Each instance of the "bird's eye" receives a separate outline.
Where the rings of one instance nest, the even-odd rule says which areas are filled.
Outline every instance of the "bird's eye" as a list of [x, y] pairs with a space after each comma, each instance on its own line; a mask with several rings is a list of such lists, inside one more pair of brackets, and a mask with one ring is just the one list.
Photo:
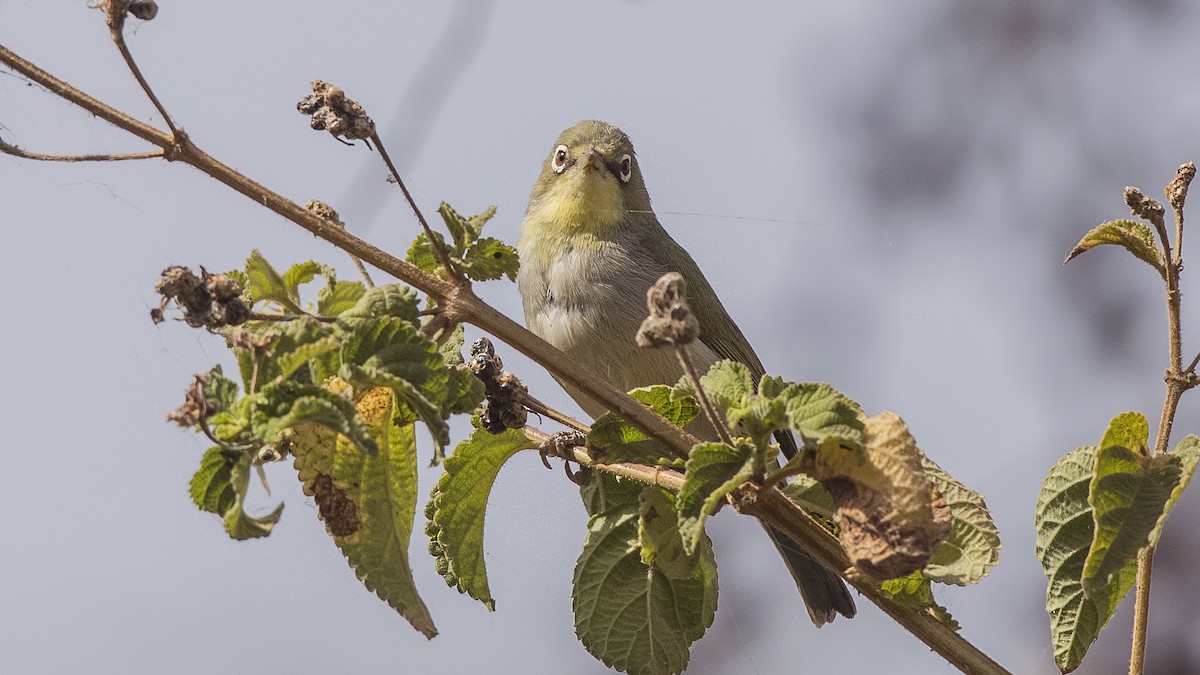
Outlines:
[[620, 160], [620, 177], [621, 181], [627, 183], [630, 181], [632, 174], [632, 157], [628, 154], [624, 154]]
[[565, 169], [570, 157], [569, 148], [565, 145], [559, 145], [555, 150], [552, 157], [552, 168], [557, 173], [562, 173]]

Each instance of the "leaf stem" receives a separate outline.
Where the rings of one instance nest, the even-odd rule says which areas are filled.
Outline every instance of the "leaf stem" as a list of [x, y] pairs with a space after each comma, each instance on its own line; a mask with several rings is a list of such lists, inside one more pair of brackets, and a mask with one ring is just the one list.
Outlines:
[[[693, 385], [696, 395], [697, 401], [711, 425], [722, 442], [733, 447], [733, 441], [727, 428], [702, 387], [700, 380], [686, 345], [677, 343], [674, 348], [682, 369]], [[682, 455], [686, 459], [688, 454]]]
[[459, 274], [442, 242], [435, 237], [422, 212], [411, 195], [389, 155], [379, 135], [376, 131], [371, 138], [391, 175], [400, 189], [424, 231], [448, 276], [453, 281], [459, 285], [466, 283], [465, 279]]

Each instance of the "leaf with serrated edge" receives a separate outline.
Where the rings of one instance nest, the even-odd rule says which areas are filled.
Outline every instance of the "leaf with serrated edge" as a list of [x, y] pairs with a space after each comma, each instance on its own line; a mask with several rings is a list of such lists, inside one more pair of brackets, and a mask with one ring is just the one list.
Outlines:
[[672, 578], [687, 578], [693, 575], [698, 561], [696, 556], [689, 556], [683, 549], [678, 517], [675, 504], [676, 498], [674, 493], [656, 486], [646, 486], [640, 495], [639, 534], [643, 562], [656, 568]]
[[202, 510], [222, 516], [236, 504], [237, 496], [232, 483], [232, 469], [238, 460], [220, 447], [213, 447], [208, 449], [201, 459], [200, 467], [189, 483], [189, 492], [194, 503]]
[[602, 471], [593, 472], [592, 479], [580, 487], [580, 493], [588, 515], [592, 516], [616, 507], [622, 507], [640, 504], [641, 491], [645, 488], [645, 484], [629, 479], [625, 479]]
[[282, 277], [258, 251], [254, 250], [246, 261], [245, 273], [250, 285], [245, 289], [249, 294], [253, 302], [266, 301], [274, 301], [289, 309], [298, 311], [300, 309], [289, 293], [287, 286]]
[[716, 362], [700, 379], [701, 385], [708, 396], [714, 404], [720, 408], [726, 409], [741, 403], [745, 397], [754, 394], [754, 382], [749, 368], [744, 364], [733, 361], [726, 360]]
[[1165, 281], [1166, 273], [1162, 254], [1149, 227], [1138, 221], [1126, 219], [1105, 222], [1094, 228], [1086, 234], [1064, 260], [1064, 264], [1086, 251], [1100, 245], [1120, 245], [1137, 258], [1145, 262], [1157, 270]]
[[445, 470], [435, 486], [433, 501], [432, 536], [447, 563], [448, 582], [459, 590], [484, 603], [489, 610], [494, 610], [495, 604], [488, 585], [484, 555], [484, 529], [487, 499], [502, 465], [519, 451], [536, 447], [521, 431], [510, 429], [494, 435], [478, 427], [470, 438], [460, 443], [444, 463]]
[[338, 317], [338, 324], [343, 325], [352, 325], [357, 321], [377, 319], [383, 317], [395, 317], [414, 325], [419, 317], [419, 309], [416, 294], [411, 288], [397, 284], [387, 284], [367, 290], [353, 307], [341, 313]]
[[451, 235], [453, 247], [447, 247], [452, 254], [461, 253], [474, 239], [478, 232], [471, 232], [466, 219], [459, 214], [446, 202], [442, 202], [437, 209]]
[[942, 583], [964, 585], [977, 583], [998, 563], [1001, 544], [997, 527], [981, 495], [967, 488], [922, 453], [921, 460], [925, 473], [950, 509], [952, 518], [950, 535], [935, 550], [923, 572], [927, 578]]
[[353, 308], [366, 292], [366, 288], [363, 283], [354, 281], [329, 280], [331, 281], [318, 292], [317, 303], [317, 313], [323, 316], [338, 316], [343, 312]]
[[464, 255], [463, 261], [465, 265], [467, 275], [473, 280], [482, 281], [494, 280], [506, 276], [511, 280], [515, 280], [519, 265], [517, 249], [494, 238], [481, 238], [469, 246]]
[[881, 582], [880, 589], [884, 596], [903, 606], [921, 610], [925, 612], [955, 632], [959, 632], [960, 626], [944, 607], [940, 606], [934, 599], [930, 582], [920, 571], [916, 571], [906, 576]]
[[231, 468], [230, 482], [235, 492], [235, 501], [225, 513], [223, 519], [226, 532], [235, 540], [244, 540], [268, 536], [280, 517], [285, 504], [281, 503], [270, 513], [261, 517], [252, 517], [244, 511], [244, 502], [249, 483], [250, 467], [249, 457], [244, 456], [241, 460], [233, 464]]
[[310, 385], [277, 386], [264, 387], [256, 397], [255, 409], [251, 416], [252, 427], [256, 435], [265, 443], [277, 443], [282, 431], [301, 422], [313, 422], [327, 427], [349, 438], [364, 452], [370, 455], [376, 454], [377, 450], [373, 436], [356, 412], [352, 403], [326, 388]]
[[631, 505], [604, 512], [589, 520], [587, 538], [575, 568], [573, 602], [576, 634], [589, 652], [610, 667], [635, 675], [659, 675], [680, 673], [687, 667], [690, 644], [700, 638], [713, 621], [717, 600], [717, 572], [710, 541], [704, 536], [699, 547], [698, 564], [692, 576], [684, 579], [674, 579], [642, 562], [638, 536], [638, 507]]
[[[594, 422], [588, 436], [588, 446], [603, 450], [602, 460], [609, 463], [626, 462], [672, 466], [682, 466], [683, 460], [660, 443], [646, 436], [643, 432], [610, 411]], [[692, 398], [673, 398], [669, 387], [662, 384], [631, 390], [629, 396], [653, 409], [673, 424], [683, 427], [698, 414], [698, 408]]]
[[341, 484], [357, 485], [357, 490], [348, 490], [346, 495], [356, 502], [361, 528], [354, 538], [335, 538], [355, 573], [368, 589], [375, 593], [409, 621], [413, 627], [430, 639], [437, 634], [433, 621], [415, 586], [408, 557], [417, 499], [417, 477], [415, 431], [411, 424], [400, 425], [394, 424], [395, 402], [388, 389], [378, 388], [367, 391], [355, 405], [374, 433], [380, 451], [377, 457], [364, 457], [354, 446], [340, 439], [337, 448], [338, 459], [353, 455], [352, 461], [335, 461], [334, 475]]
[[299, 302], [299, 286], [310, 282], [318, 275], [323, 273], [326, 268], [319, 263], [311, 260], [292, 265], [281, 277], [292, 301]]
[[1189, 435], [1178, 444], [1175, 449], [1166, 455], [1170, 460], [1179, 462], [1181, 479], [1173, 490], [1166, 506], [1150, 535], [1149, 540], [1149, 545], [1157, 545], [1165, 521], [1177, 501], [1189, 484], [1200, 460], [1200, 437]]
[[1132, 562], [1118, 572], [1106, 595], [1085, 596], [1080, 582], [1086, 557], [1094, 536], [1094, 521], [1088, 496], [1097, 450], [1097, 446], [1084, 446], [1068, 454], [1052, 468], [1041, 489], [1035, 510], [1036, 553], [1049, 580], [1046, 597], [1055, 661], [1064, 674], [1075, 669], [1110, 618], [1121, 600], [1135, 584], [1137, 564]]
[[1195, 463], [1194, 458], [1187, 468], [1181, 460], [1189, 456], [1170, 453], [1149, 458], [1135, 448], [1144, 448], [1148, 435], [1148, 425], [1144, 417], [1136, 413], [1125, 413], [1113, 419], [1097, 454], [1089, 496], [1095, 525], [1095, 533], [1082, 573], [1083, 589], [1089, 595], [1107, 596], [1113, 576], [1137, 558], [1138, 551], [1154, 541], [1170, 509], [1190, 479]]
[[722, 499], [752, 475], [755, 446], [745, 439], [735, 439], [736, 447], [714, 442], [700, 443], [693, 447], [687, 460], [685, 477], [676, 502], [680, 520], [679, 528], [683, 539], [684, 550], [690, 555], [695, 552], [702, 538], [705, 518]]
[[808, 382], [798, 385], [788, 398], [787, 411], [792, 428], [804, 440], [819, 444], [830, 438], [850, 447], [861, 448], [865, 442], [861, 412], [855, 403], [825, 383]]

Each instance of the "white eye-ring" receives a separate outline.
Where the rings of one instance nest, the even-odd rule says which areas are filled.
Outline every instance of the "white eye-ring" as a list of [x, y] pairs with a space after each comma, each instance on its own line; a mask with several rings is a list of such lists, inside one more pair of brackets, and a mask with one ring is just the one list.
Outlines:
[[620, 160], [620, 178], [622, 182], [627, 183], [630, 181], [632, 174], [632, 157], [628, 154], [623, 154]]
[[558, 145], [552, 156], [552, 168], [557, 173], [562, 173], [567, 166], [570, 155], [569, 148], [565, 145]]

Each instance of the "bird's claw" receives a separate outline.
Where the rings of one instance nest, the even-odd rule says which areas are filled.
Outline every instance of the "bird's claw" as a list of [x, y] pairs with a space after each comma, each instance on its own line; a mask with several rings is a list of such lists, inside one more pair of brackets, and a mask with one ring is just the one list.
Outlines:
[[539, 456], [544, 466], [548, 469], [552, 468], [548, 460], [548, 456], [552, 453], [564, 460], [564, 469], [569, 480], [578, 485], [585, 485], [590, 478], [590, 469], [581, 466], [579, 471], [574, 471], [570, 469], [567, 450], [569, 447], [582, 446], [586, 444], [586, 435], [577, 431], [563, 431], [553, 434], [539, 449]]

